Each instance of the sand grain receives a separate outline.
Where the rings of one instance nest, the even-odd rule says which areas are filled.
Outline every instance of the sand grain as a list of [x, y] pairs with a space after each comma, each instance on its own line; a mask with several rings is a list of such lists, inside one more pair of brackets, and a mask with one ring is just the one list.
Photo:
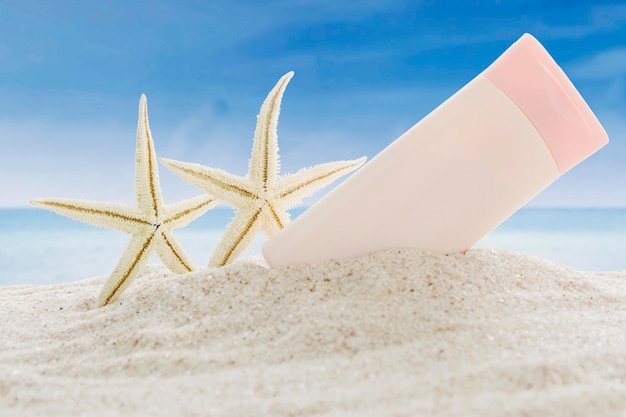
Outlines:
[[176, 277], [160, 266], [149, 266], [116, 303], [98, 310], [92, 307], [104, 278], [46, 287], [26, 286], [0, 288], [0, 335], [0, 415], [121, 415], [304, 416], [454, 415], [509, 416], [547, 415], [614, 416], [626, 414], [626, 271], [606, 273], [583, 273], [543, 260], [501, 251], [473, 250], [464, 255], [444, 256], [405, 250], [383, 252], [344, 262], [271, 270], [259, 259], [245, 259], [222, 269], [206, 269]]

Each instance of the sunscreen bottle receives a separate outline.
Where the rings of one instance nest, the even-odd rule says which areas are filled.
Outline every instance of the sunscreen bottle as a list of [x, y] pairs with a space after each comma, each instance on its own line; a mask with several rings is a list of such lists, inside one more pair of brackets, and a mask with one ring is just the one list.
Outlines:
[[355, 173], [264, 244], [263, 255], [271, 267], [348, 258], [383, 249], [413, 248], [440, 253], [452, 253], [467, 250], [561, 175], [609, 142], [606, 132], [566, 75], [534, 37], [525, 33], [489, 67], [387, 147]]

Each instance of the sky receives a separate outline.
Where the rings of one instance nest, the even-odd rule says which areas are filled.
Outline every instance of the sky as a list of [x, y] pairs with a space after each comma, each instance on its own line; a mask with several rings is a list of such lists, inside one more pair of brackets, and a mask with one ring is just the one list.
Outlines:
[[[98, 1], [58, 0], [47, 2], [29, 0], [0, 0], [0, 207], [22, 207], [32, 198], [62, 197], [133, 203], [135, 135], [139, 96], [147, 94], [151, 128], [158, 156], [218, 167], [242, 176], [246, 172], [257, 112], [265, 96], [283, 74], [292, 70], [296, 73], [286, 91], [278, 127], [282, 174], [324, 162], [367, 156], [371, 158], [483, 70], [526, 31], [536, 36], [570, 77], [609, 134], [610, 144], [557, 180], [529, 204], [533, 206], [626, 206], [626, 2], [578, 1], [435, 1], [365, 0], [354, 2], [331, 0]], [[160, 175], [165, 201], [169, 203], [201, 193], [160, 166]]]

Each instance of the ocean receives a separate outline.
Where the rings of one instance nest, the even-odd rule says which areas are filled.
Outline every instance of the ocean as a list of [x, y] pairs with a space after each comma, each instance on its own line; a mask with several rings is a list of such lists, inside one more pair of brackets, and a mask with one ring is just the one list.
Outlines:
[[[128, 240], [128, 235], [119, 232], [98, 228], [68, 219], [47, 211], [30, 209], [0, 209], [0, 285], [41, 284], [61, 283], [109, 274], [113, 269]], [[475, 247], [504, 249], [549, 259], [579, 270], [597, 271], [626, 270], [626, 209], [569, 209], [523, 208], [478, 243]], [[187, 227], [174, 232], [197, 265], [206, 264], [223, 231], [233, 214], [230, 209], [217, 207]], [[265, 238], [261, 235], [243, 256], [260, 254], [260, 248]], [[304, 210], [292, 210], [292, 217], [296, 217]], [[160, 262], [155, 254], [150, 262]]]

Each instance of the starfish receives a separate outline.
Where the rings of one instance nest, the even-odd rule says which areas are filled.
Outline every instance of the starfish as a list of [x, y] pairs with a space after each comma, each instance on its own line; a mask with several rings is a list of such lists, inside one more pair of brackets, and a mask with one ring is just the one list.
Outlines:
[[155, 252], [169, 269], [177, 273], [186, 273], [194, 269], [193, 264], [178, 241], [172, 233], [173, 229], [185, 226], [217, 204], [216, 200], [206, 194], [170, 205], [164, 205], [161, 192], [154, 146], [149, 126], [146, 96], [142, 95], [140, 101], [136, 145], [135, 183], [137, 207], [132, 207], [120, 204], [84, 200], [64, 199], [41, 199], [30, 201], [33, 206], [47, 209], [79, 221], [124, 232], [130, 233], [132, 237], [114, 270], [105, 283], [98, 298], [97, 305], [103, 306], [115, 300], [127, 287], [147, 262], [151, 254]]
[[186, 181], [233, 206], [236, 210], [234, 217], [217, 246], [209, 262], [209, 266], [222, 266], [236, 259], [252, 242], [261, 229], [268, 238], [282, 228], [290, 221], [288, 210], [299, 204], [303, 198], [329, 184], [339, 177], [356, 169], [365, 162], [365, 158], [327, 163], [300, 170], [296, 173], [279, 177], [279, 161], [277, 135], [277, 125], [283, 93], [294, 73], [290, 72], [282, 77], [271, 91], [263, 103], [258, 116], [248, 174], [244, 177], [237, 176], [219, 169], [211, 168], [196, 164], [160, 158], [161, 162], [171, 171]]

